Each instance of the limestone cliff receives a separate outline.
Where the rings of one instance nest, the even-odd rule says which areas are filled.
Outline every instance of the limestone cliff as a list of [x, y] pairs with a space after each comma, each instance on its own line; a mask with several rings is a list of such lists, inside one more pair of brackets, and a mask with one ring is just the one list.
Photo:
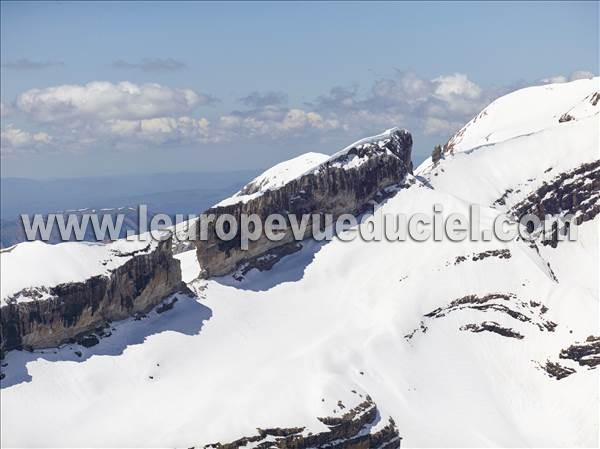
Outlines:
[[7, 300], [0, 309], [0, 353], [14, 349], [54, 347], [104, 326], [109, 321], [124, 319], [138, 312], [145, 312], [149, 310], [170, 294], [187, 289], [181, 280], [180, 262], [173, 258], [171, 250], [172, 241], [170, 237], [157, 243], [153, 250], [134, 254], [123, 264], [110, 271], [108, 275], [103, 274], [91, 277], [83, 281], [64, 283], [54, 286], [33, 286], [17, 293], [13, 298], [27, 298], [27, 300]]
[[[303, 214], [331, 214], [334, 220], [344, 213], [358, 214], [366, 210], [371, 200], [380, 200], [386, 196], [385, 188], [401, 183], [407, 174], [412, 172], [411, 152], [412, 148], [412, 136], [406, 130], [392, 129], [380, 135], [361, 140], [339, 152], [302, 174], [275, 188], [257, 192], [252, 182], [231, 199], [240, 201], [226, 201], [204, 212], [205, 216], [214, 215], [216, 219], [221, 215], [230, 214], [239, 222], [242, 214], [257, 214], [263, 223], [270, 214], [295, 215], [299, 223]], [[216, 235], [214, 220], [207, 225], [206, 239], [200, 240], [200, 224], [196, 226], [197, 237], [196, 246], [198, 259], [205, 276], [217, 276], [230, 273], [241, 263], [259, 256], [274, 248], [289, 244], [294, 238], [290, 224], [287, 219], [283, 239], [271, 242], [264, 234], [256, 241], [250, 242], [247, 250], [240, 250], [240, 230], [232, 240], [224, 241]], [[312, 236], [312, 221], [309, 221], [304, 238]]]

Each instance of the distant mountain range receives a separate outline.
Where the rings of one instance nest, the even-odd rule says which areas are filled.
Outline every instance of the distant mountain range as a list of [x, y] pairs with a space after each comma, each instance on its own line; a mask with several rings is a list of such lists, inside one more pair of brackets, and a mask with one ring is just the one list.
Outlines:
[[[126, 216], [121, 237], [130, 229], [137, 230], [137, 205], [147, 204], [150, 217], [156, 213], [175, 214], [197, 214], [236, 191], [250, 178], [256, 175], [256, 170], [227, 172], [183, 173], [44, 180], [36, 180], [20, 178], [1, 178], [1, 200], [0, 239], [1, 247], [10, 246], [25, 240], [20, 214], [76, 213], [81, 214], [101, 209], [103, 214], [124, 212]], [[50, 243], [56, 243], [61, 240], [56, 232], [51, 238]], [[94, 236], [90, 233], [85, 240], [94, 241]]]

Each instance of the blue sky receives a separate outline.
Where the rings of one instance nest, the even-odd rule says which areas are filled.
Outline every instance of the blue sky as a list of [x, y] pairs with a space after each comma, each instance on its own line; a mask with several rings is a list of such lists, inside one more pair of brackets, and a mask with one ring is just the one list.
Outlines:
[[415, 136], [415, 160], [423, 159], [435, 143], [441, 143], [494, 97], [518, 87], [540, 82], [563, 81], [598, 72], [598, 2], [477, 3], [473, 2], [265, 3], [117, 2], [103, 3], [43, 2], [38, 3], [2, 2], [2, 176], [36, 177], [240, 169], [264, 167], [308, 150], [330, 153], [356, 139], [395, 126], [407, 127]]

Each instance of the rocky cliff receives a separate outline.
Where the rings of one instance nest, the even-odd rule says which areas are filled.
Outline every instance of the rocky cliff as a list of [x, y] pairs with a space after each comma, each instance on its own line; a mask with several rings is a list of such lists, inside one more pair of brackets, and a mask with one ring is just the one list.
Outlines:
[[307, 432], [305, 427], [257, 429], [258, 435], [244, 437], [228, 443], [216, 443], [205, 445], [203, 449], [237, 449], [243, 447], [291, 449], [304, 449], [308, 448], [325, 449], [400, 449], [402, 438], [394, 421], [391, 417], [386, 421], [382, 418], [376, 405], [370, 397], [366, 396], [364, 400], [356, 406], [343, 413], [344, 405], [340, 400], [338, 406], [341, 412], [340, 416], [334, 416], [317, 418], [328, 429], [317, 433]]
[[[511, 212], [517, 221], [527, 214], [537, 215], [541, 222], [548, 218], [570, 215], [574, 217], [573, 224], [580, 225], [585, 222], [592, 220], [600, 213], [600, 159], [589, 163], [585, 163], [574, 169], [559, 174], [529, 194], [512, 208]], [[556, 248], [558, 236], [558, 229], [554, 229], [551, 237], [541, 242]]]
[[148, 250], [143, 250], [128, 254], [118, 254], [118, 257], [129, 258], [126, 262], [104, 274], [91, 277], [83, 281], [63, 283], [55, 286], [33, 286], [22, 290], [6, 299], [0, 310], [0, 348], [1, 354], [13, 349], [54, 347], [103, 327], [110, 321], [124, 319], [138, 312], [145, 312], [149, 310], [170, 294], [187, 289], [182, 282], [179, 261], [173, 258], [171, 250], [172, 241], [170, 237], [153, 245], [149, 243]]
[[[361, 140], [339, 152], [302, 174], [275, 188], [259, 191], [255, 183], [248, 184], [233, 200], [239, 197], [239, 201], [226, 202], [204, 211], [205, 216], [214, 215], [215, 219], [224, 214], [231, 214], [240, 223], [241, 214], [257, 214], [263, 223], [270, 214], [281, 214], [287, 219], [283, 238], [278, 241], [271, 241], [264, 235], [254, 242], [250, 242], [247, 251], [240, 248], [240, 230], [232, 240], [224, 241], [216, 235], [214, 220], [206, 226], [206, 239], [200, 240], [201, 225], [197, 225], [198, 238], [196, 242], [197, 256], [205, 276], [217, 276], [229, 273], [241, 263], [260, 256], [273, 249], [292, 242], [294, 237], [289, 220], [290, 215], [296, 216], [298, 224], [304, 214], [332, 215], [334, 220], [344, 213], [357, 214], [366, 211], [369, 201], [383, 199], [386, 195], [385, 188], [401, 183], [407, 174], [412, 172], [411, 152], [412, 148], [412, 135], [406, 131], [394, 128], [378, 136]], [[312, 237], [312, 217], [308, 223], [304, 238]]]

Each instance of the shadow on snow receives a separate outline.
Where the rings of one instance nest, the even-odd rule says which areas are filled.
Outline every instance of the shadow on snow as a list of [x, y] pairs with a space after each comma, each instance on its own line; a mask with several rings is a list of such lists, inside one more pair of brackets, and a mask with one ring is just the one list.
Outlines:
[[2, 372], [5, 376], [0, 383], [1, 388], [5, 388], [25, 382], [29, 382], [32, 378], [27, 369], [28, 363], [41, 359], [53, 362], [69, 361], [74, 362], [84, 362], [92, 356], [117, 356], [122, 354], [127, 347], [144, 343], [148, 337], [165, 332], [176, 332], [190, 336], [198, 334], [201, 330], [205, 321], [209, 320], [212, 316], [212, 310], [198, 302], [197, 298], [181, 294], [175, 294], [162, 302], [170, 302], [174, 296], [178, 299], [173, 308], [160, 314], [154, 309], [143, 318], [139, 319], [130, 318], [119, 322], [114, 322], [106, 329], [111, 335], [100, 339], [97, 345], [87, 348], [78, 344], [67, 344], [58, 348], [42, 349], [31, 352], [14, 350], [7, 353], [5, 358], [2, 362]]
[[303, 278], [307, 267], [310, 265], [321, 248], [329, 242], [325, 240], [322, 241], [310, 240], [301, 241], [302, 249], [292, 254], [284, 256], [269, 270], [261, 271], [255, 268], [251, 270], [240, 280], [236, 279], [231, 275], [224, 276], [213, 279], [220, 284], [243, 290], [258, 291], [266, 291], [280, 284], [291, 282], [298, 282]]

